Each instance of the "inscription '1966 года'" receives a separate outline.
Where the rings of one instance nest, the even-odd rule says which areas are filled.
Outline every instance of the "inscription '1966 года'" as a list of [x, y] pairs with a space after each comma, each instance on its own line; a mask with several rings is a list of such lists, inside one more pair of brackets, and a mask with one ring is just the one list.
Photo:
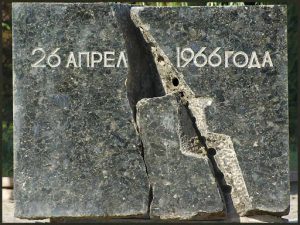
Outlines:
[[240, 68], [245, 68], [243, 67], [252, 68], [273, 67], [273, 63], [269, 51], [266, 51], [263, 56], [258, 56], [256, 51], [252, 51], [249, 55], [243, 51], [224, 51], [224, 53], [218, 53], [221, 47], [216, 48], [210, 53], [206, 53], [205, 51], [207, 47], [201, 47], [199, 51], [195, 53], [193, 49], [189, 48], [183, 48], [177, 47], [177, 67], [185, 67], [191, 63], [192, 64], [197, 67], [203, 67], [207, 65], [214, 67], [218, 67], [224, 65], [225, 69], [231, 65]]

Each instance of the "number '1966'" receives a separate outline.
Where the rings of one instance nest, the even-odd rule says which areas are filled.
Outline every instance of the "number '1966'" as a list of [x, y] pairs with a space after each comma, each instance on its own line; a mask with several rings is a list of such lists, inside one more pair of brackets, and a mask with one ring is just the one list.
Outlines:
[[242, 67], [252, 68], [273, 67], [273, 63], [269, 51], [265, 52], [261, 60], [259, 60], [256, 51], [252, 51], [251, 56], [242, 51], [224, 51], [224, 54], [220, 55], [218, 52], [222, 47], [218, 47], [209, 54], [210, 55], [205, 54], [206, 47], [202, 47], [196, 54], [191, 48], [183, 48], [177, 47], [177, 67], [185, 67], [191, 63], [197, 67], [203, 67], [207, 65], [214, 67], [218, 67], [224, 65], [225, 68], [229, 67], [232, 63], [235, 67], [244, 68]]

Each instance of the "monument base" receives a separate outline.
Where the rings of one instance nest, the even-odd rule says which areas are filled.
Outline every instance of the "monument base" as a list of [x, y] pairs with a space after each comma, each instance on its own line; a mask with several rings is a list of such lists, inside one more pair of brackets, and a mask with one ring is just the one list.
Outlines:
[[180, 224], [195, 224], [211, 222], [229, 222], [252, 223], [284, 223], [288, 222], [288, 220], [283, 218], [274, 216], [266, 215], [258, 215], [256, 216], [242, 217], [238, 217], [222, 220], [217, 220], [209, 221], [205, 220], [199, 221], [200, 220], [195, 221], [177, 220], [176, 221], [172, 220], [168, 221], [169, 220], [162, 220], [142, 219], [138, 218], [126, 219], [113, 219], [105, 220], [98, 218], [90, 218], [92, 219], [86, 218], [52, 218], [50, 219], [50, 223], [87, 223], [110, 224], [161, 224], [170, 223], [175, 224], [173, 223]]

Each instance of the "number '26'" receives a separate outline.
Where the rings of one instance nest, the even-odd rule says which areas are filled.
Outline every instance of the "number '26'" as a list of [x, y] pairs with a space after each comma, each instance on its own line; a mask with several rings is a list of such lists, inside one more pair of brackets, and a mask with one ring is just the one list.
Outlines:
[[[30, 66], [35, 67], [46, 67], [46, 65], [47, 64], [48, 65], [51, 67], [58, 67], [60, 65], [61, 61], [61, 60], [60, 56], [56, 54], [59, 50], [61, 48], [57, 48], [48, 55], [47, 59], [45, 60], [46, 56], [46, 53], [43, 48], [34, 48], [31, 54], [34, 55], [38, 52], [40, 52], [42, 53], [42, 57]], [[46, 63], [45, 65], [45, 62], [43, 61], [46, 61]]]

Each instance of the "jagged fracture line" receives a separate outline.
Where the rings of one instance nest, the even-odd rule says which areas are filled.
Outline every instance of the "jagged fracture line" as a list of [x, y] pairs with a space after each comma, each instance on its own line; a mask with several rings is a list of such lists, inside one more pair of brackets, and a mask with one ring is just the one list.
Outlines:
[[251, 200], [244, 180], [243, 175], [236, 156], [231, 138], [230, 136], [222, 134], [210, 132], [206, 123], [205, 108], [212, 104], [212, 98], [199, 98], [192, 99], [189, 103], [189, 107], [193, 115], [199, 115], [195, 122], [197, 127], [202, 133], [202, 135], [206, 137], [206, 144], [208, 148], [212, 148], [216, 150], [216, 154], [214, 157], [218, 167], [222, 171], [226, 171], [226, 173], [223, 172], [225, 181], [232, 187], [231, 197], [235, 208], [238, 214], [244, 215], [251, 207]]
[[[147, 177], [149, 184], [149, 190], [148, 201], [147, 216], [151, 217], [150, 216], [150, 208], [153, 198], [153, 185], [151, 184], [148, 170], [146, 162], [144, 156], [144, 147], [142, 139], [140, 138], [141, 151], [141, 155], [145, 168]], [[137, 131], [140, 136], [140, 133], [138, 129], [137, 129]], [[137, 128], [139, 127], [138, 126], [136, 123]]]
[[[237, 210], [239, 214], [244, 215], [251, 207], [251, 200], [236, 156], [231, 139], [229, 136], [223, 134], [213, 133], [208, 131], [207, 123], [201, 123], [201, 121], [205, 121], [205, 117], [204, 108], [212, 103], [212, 99], [207, 98], [208, 101], [197, 110], [190, 104], [197, 99], [194, 93], [185, 82], [183, 74], [176, 69], [164, 52], [158, 45], [153, 36], [148, 31], [147, 27], [143, 24], [138, 15], [139, 11], [143, 10], [143, 8], [134, 8], [131, 12], [131, 18], [140, 30], [147, 43], [151, 44], [151, 50], [155, 59], [156, 64], [165, 89], [167, 93], [184, 91], [184, 98], [190, 105], [188, 108], [194, 116], [199, 115], [196, 119], [196, 124], [197, 129], [202, 131], [202, 136], [206, 136], [209, 141], [213, 137], [217, 137], [213, 139], [218, 144], [215, 146], [209, 143], [210, 147], [214, 146], [219, 153], [215, 155], [219, 162], [217, 166], [228, 172], [223, 174], [225, 179], [231, 185], [233, 190], [231, 194], [234, 206]], [[223, 143], [217, 142], [221, 136], [225, 138], [229, 144], [226, 149], [221, 147]], [[179, 85], [174, 88], [171, 81], [172, 77], [177, 77], [179, 81]], [[224, 154], [228, 156], [229, 153], [229, 158], [220, 156]], [[225, 163], [231, 158], [231, 163]], [[228, 174], [235, 174], [232, 177]], [[200, 113], [196, 112], [201, 109]]]
[[234, 149], [232, 141], [230, 136], [222, 134], [210, 132], [206, 123], [205, 108], [211, 105], [214, 99], [207, 97], [198, 97], [200, 98], [191, 99], [189, 102], [189, 107], [193, 115], [198, 115], [196, 121], [195, 121], [198, 128], [206, 138], [206, 144], [208, 148], [212, 148], [216, 150], [216, 154], [214, 158], [217, 158], [216, 162], [218, 167], [222, 171], [227, 171], [224, 174], [225, 181], [234, 189], [231, 194], [232, 196], [233, 203], [239, 214], [243, 214], [253, 207], [251, 205], [251, 200], [244, 180], [243, 175], [238, 162]]
[[[129, 68], [125, 85], [127, 92], [127, 97], [132, 113], [133, 119], [133, 123], [135, 130], [139, 137], [140, 146], [140, 154], [142, 158], [149, 186], [148, 194], [147, 217], [150, 217], [150, 209], [153, 198], [153, 185], [150, 180], [148, 168], [144, 156], [144, 146], [143, 141], [141, 137], [139, 129], [139, 125], [136, 120], [136, 104], [139, 102], [131, 98], [133, 93], [131, 93], [128, 91], [132, 86], [129, 85], [130, 81], [134, 79], [134, 74], [133, 76], [135, 70], [140, 69], [140, 67], [136, 68], [130, 59], [133, 53], [131, 47], [134, 46], [134, 48], [143, 48], [138, 43], [140, 39], [138, 33], [138, 29], [130, 18], [130, 6], [125, 9], [116, 11], [116, 16], [118, 21], [121, 25], [122, 32], [124, 36], [123, 35], [125, 42], [126, 50], [128, 54], [128, 62]], [[142, 53], [147, 57], [147, 50]], [[134, 41], [135, 44], [132, 45], [131, 41]], [[127, 37], [131, 37], [130, 41]]]
[[145, 167], [147, 177], [149, 184], [149, 189], [148, 202], [147, 215], [150, 219], [150, 212], [151, 206], [153, 199], [153, 184], [151, 182], [149, 175], [148, 167], [147, 166], [144, 155], [144, 146], [143, 141], [141, 137], [139, 128], [140, 126], [139, 121], [137, 121], [133, 123], [135, 123], [136, 129], [137, 132], [140, 137], [141, 152], [141, 156]]
[[[224, 175], [225, 180], [233, 189], [231, 193], [233, 203], [236, 209], [239, 214], [243, 215], [252, 208], [251, 199], [248, 192], [240, 167], [238, 163], [236, 155], [234, 151], [233, 144], [229, 136], [215, 133], [208, 132], [207, 137], [207, 145], [212, 148], [216, 149], [216, 153], [215, 157], [219, 168], [223, 171], [227, 171]], [[223, 146], [221, 145], [225, 142], [227, 142], [229, 147]], [[224, 141], [220, 141], [222, 136]]]

